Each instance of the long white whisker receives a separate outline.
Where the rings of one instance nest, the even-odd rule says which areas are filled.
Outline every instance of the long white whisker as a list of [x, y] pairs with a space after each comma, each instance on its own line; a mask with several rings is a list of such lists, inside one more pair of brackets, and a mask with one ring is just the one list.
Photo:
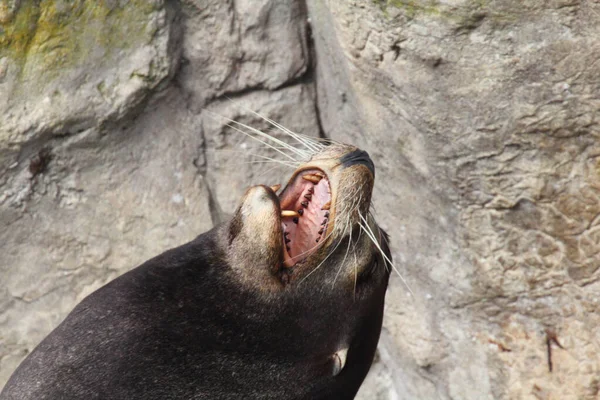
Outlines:
[[[297, 168], [302, 164], [299, 162], [292, 162], [280, 160], [271, 157], [254, 154], [251, 154], [252, 157], [256, 157], [266, 161], [263, 162], [271, 162], [280, 163], [284, 165], [289, 166], [296, 168]], [[258, 162], [260, 161], [253, 160], [249, 162]]]
[[281, 150], [266, 142], [244, 131], [229, 124], [227, 124], [227, 126], [249, 137], [254, 140], [259, 142], [274, 150], [295, 162], [299, 162], [295, 158]]
[[285, 133], [293, 137], [307, 147], [312, 148], [308, 146], [310, 145], [315, 147], [315, 152], [321, 150], [326, 147], [322, 143], [329, 143], [339, 144], [340, 142], [334, 140], [329, 138], [314, 137], [297, 133], [292, 131], [281, 124], [250, 109], [245, 108], [245, 109], [261, 118], [279, 129]]
[[[256, 134], [260, 136], [268, 138], [268, 139], [287, 147], [289, 149], [299, 155], [303, 157], [307, 157], [311, 154], [308, 154], [304, 151], [296, 148], [285, 142], [257, 129], [242, 123], [234, 120], [230, 120], [230, 121], [243, 127], [250, 130]], [[266, 119], [254, 111], [250, 110], [249, 111], [255, 114], [261, 118]], [[312, 150], [311, 153], [315, 153]]]
[[248, 111], [269, 123], [280, 130], [293, 138], [306, 147], [311, 153], [315, 153], [319, 151], [322, 147], [319, 143], [315, 141], [311, 138], [307, 136], [298, 134], [290, 130], [282, 125], [271, 119], [251, 109], [247, 109]]
[[[307, 254], [311, 252], [319, 246], [319, 242], [312, 247], [308, 249], [303, 252], [298, 254], [291, 258], [296, 258], [303, 255]], [[323, 242], [333, 234], [333, 231], [331, 232], [323, 238]], [[321, 243], [323, 243], [322, 241]]]
[[243, 127], [258, 136], [266, 139], [286, 148], [290, 151], [306, 160], [309, 156], [306, 152], [298, 149], [283, 141], [252, 127], [242, 123], [215, 113], [209, 110], [205, 109], [209, 114], [214, 115], [223, 119], [229, 123], [225, 125], [273, 149], [286, 157], [291, 159], [294, 161], [299, 161], [290, 155], [280, 150], [269, 143], [259, 139], [259, 138], [231, 124]]
[[[300, 281], [299, 284], [300, 284], [305, 281], [308, 277], [318, 270], [324, 263], [337, 249], [341, 243], [341, 240], [339, 240], [338, 243], [332, 251], [323, 259], [319, 265], [315, 268]], [[333, 232], [333, 231], [329, 234], [331, 235]]]
[[[299, 149], [273, 136], [263, 132], [257, 129], [237, 121], [231, 120], [231, 123], [238, 125], [245, 128], [249, 130], [253, 133], [259, 136], [267, 139], [272, 141], [294, 153], [298, 155], [304, 159], [306, 159], [311, 155], [304, 151]], [[254, 137], [247, 132], [243, 131], [242, 132], [252, 137]], [[228, 126], [233, 127], [228, 124]]]
[[385, 261], [387, 261], [400, 278], [410, 293], [414, 296], [414, 294], [405, 279], [382, 249], [378, 241], [368, 225], [368, 221], [359, 213], [359, 216], [365, 225], [359, 224], [360, 226], [365, 232], [379, 251], [383, 257]]
[[283, 166], [289, 167], [293, 169], [297, 169], [297, 165], [292, 164], [290, 163], [286, 163], [279, 160], [255, 160], [251, 161], [246, 161], [241, 163], [244, 164], [269, 164], [269, 163], [282, 165]]
[[[352, 237], [352, 233], [350, 230], [350, 238], [346, 252], [343, 260], [337, 273], [332, 284], [332, 290], [338, 277], [343, 267], [348, 255], [349, 250]], [[347, 221], [346, 226], [344, 232], [342, 236], [343, 237], [345, 237], [346, 233], [348, 230], [348, 223]]]
[[[386, 235], [381, 235], [382, 240], [385, 241], [385, 242], [389, 249], [389, 244], [388, 239], [384, 236]], [[389, 267], [387, 262], [384, 262], [384, 265], [386, 269], [386, 271], [389, 271], [390, 269], [390, 267]]]
[[356, 293], [357, 283], [358, 271], [358, 267], [356, 262], [354, 265], [354, 284], [353, 293], [355, 299]]
[[[326, 260], [335, 252], [342, 242], [341, 239], [332, 251], [329, 253], [321, 263], [300, 281], [300, 283], [304, 282], [304, 280], [308, 278], [314, 272], [321, 267]], [[348, 208], [347, 206], [339, 212], [340, 217], [343, 213]], [[350, 222], [350, 218], [349, 217], [346, 221], [346, 228]], [[344, 237], [345, 232], [344, 230], [344, 234], [339, 237]], [[348, 193], [347, 197], [351, 195], [351, 193]], [[353, 196], [356, 193], [352, 193]], [[330, 236], [333, 232], [333, 230], [330, 234]], [[354, 204], [351, 206], [354, 207]]]
[[319, 143], [312, 140], [309, 137], [295, 133], [282, 125], [267, 117], [265, 117], [253, 111], [252, 112], [290, 136], [306, 147], [309, 150], [313, 153], [318, 152], [321, 146]]
[[[287, 162], [285, 163], [296, 165], [297, 168], [303, 163], [300, 161], [286, 161], [280, 160], [267, 156], [255, 153], [249, 151], [245, 151], [230, 149], [216, 149], [215, 152], [218, 153], [224, 152], [231, 153], [242, 154], [245, 156], [256, 157], [266, 159], [268, 159], [279, 162]], [[265, 147], [259, 147], [259, 149], [274, 149], [285, 150], [285, 148], [278, 146], [267, 146]]]

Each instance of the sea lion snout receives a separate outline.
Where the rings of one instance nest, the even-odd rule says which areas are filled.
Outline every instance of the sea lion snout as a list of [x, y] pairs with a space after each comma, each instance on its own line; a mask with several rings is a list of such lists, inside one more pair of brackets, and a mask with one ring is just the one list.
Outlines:
[[[269, 279], [277, 281], [279, 288], [310, 274], [327, 260], [331, 262], [342, 256], [341, 266], [335, 269], [333, 277], [323, 278], [335, 280], [339, 277], [355, 286], [358, 275], [370, 265], [373, 258], [372, 245], [378, 241], [379, 231], [370, 214], [370, 203], [375, 176], [373, 163], [367, 152], [354, 146], [333, 144], [315, 153], [311, 158], [296, 169], [283, 189], [278, 185], [271, 187], [261, 185], [252, 187], [246, 191], [229, 227], [229, 234], [235, 260], [254, 265], [250, 270], [259, 269], [271, 273]], [[349, 259], [350, 247], [353, 257]], [[363, 236], [362, 230], [369, 230]]]

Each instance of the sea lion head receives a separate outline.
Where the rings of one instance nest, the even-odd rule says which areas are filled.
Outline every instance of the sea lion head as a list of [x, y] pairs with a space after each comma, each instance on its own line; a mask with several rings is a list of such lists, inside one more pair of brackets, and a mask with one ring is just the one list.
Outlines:
[[111, 282], [87, 297], [34, 351], [12, 377], [2, 398], [81, 398], [91, 394], [111, 393], [114, 398], [191, 398], [352, 399], [370, 368], [381, 330], [386, 289], [392, 264], [386, 235], [377, 225], [370, 210], [376, 168], [367, 153], [353, 146], [336, 143], [325, 143], [293, 134], [304, 148], [287, 147], [294, 155], [294, 169], [285, 188], [258, 185], [247, 189], [232, 219], [186, 244], [161, 254]]
[[286, 363], [294, 367], [279, 366], [281, 374], [294, 376], [298, 391], [307, 394], [298, 398], [352, 398], [366, 375], [374, 356], [382, 324], [385, 294], [391, 270], [393, 266], [386, 233], [378, 226], [371, 212], [371, 200], [375, 178], [374, 163], [366, 152], [354, 146], [337, 143], [322, 143], [301, 137], [307, 148], [297, 156], [307, 156], [297, 163], [285, 187], [254, 186], [247, 190], [231, 221], [223, 227], [229, 246], [227, 250], [228, 264], [247, 294], [244, 304], [254, 304], [247, 313], [260, 320], [260, 339], [267, 343], [263, 348], [286, 356]]
[[337, 143], [326, 144], [311, 142], [310, 157], [294, 170], [285, 188], [258, 185], [247, 190], [229, 226], [230, 264], [238, 267], [240, 274], [248, 284], [259, 287], [264, 291], [279, 290], [301, 284], [315, 274], [322, 287], [330, 286], [343, 288], [351, 295], [372, 288], [386, 286], [389, 275], [391, 256], [387, 243], [387, 235], [377, 224], [371, 212], [371, 199], [375, 177], [375, 165], [367, 153], [354, 146]]

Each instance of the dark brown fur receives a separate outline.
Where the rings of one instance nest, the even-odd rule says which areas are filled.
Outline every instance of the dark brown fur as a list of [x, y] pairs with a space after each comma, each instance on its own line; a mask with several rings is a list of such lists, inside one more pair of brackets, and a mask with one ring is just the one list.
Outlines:
[[[385, 293], [390, 274], [381, 253], [360, 231], [352, 210], [337, 216], [338, 224], [355, 221], [348, 230], [335, 228], [324, 246], [303, 264], [292, 268], [282, 268], [280, 209], [277, 198], [270, 188], [258, 186], [250, 189], [231, 221], [201, 235], [194, 241], [161, 254], [109, 283], [84, 299], [17, 369], [0, 395], [1, 400], [97, 399], [353, 399], [370, 367], [381, 330]], [[347, 193], [342, 182], [367, 182], [362, 209], [367, 211], [373, 177], [364, 165], [342, 165], [337, 156], [323, 166], [341, 193]], [[383, 234], [370, 219], [384, 252], [391, 258]]]

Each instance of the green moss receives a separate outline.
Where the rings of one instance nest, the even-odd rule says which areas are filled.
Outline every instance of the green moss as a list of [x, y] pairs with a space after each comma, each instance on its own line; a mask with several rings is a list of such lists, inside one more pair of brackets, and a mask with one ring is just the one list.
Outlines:
[[512, 0], [507, 3], [503, 9], [498, 8], [494, 8], [494, 3], [490, 0], [472, 0], [467, 2], [459, 7], [451, 7], [440, 5], [439, 0], [373, 0], [387, 15], [389, 7], [393, 7], [400, 10], [405, 17], [412, 19], [420, 15], [439, 17], [452, 23], [459, 29], [472, 29], [478, 26], [484, 18], [489, 18], [495, 25], [508, 23], [516, 21], [521, 14], [525, 11], [520, 3], [520, 0]]
[[13, 56], [19, 56], [26, 53], [28, 47], [36, 30], [40, 10], [35, 0], [24, 0], [16, 13], [11, 10], [7, 0], [0, 0], [0, 9], [2, 24], [0, 28], [0, 55], [6, 55], [6, 51], [10, 49]]
[[19, 7], [11, 12], [9, 0], [0, 0], [0, 58], [5, 56], [12, 60], [22, 69], [21, 74], [58, 72], [63, 68], [84, 63], [88, 60], [98, 61], [109, 60], [111, 55], [121, 49], [130, 48], [150, 41], [155, 32], [148, 30], [148, 15], [160, 7], [150, 0], [130, 0], [121, 6], [122, 2], [112, 0], [22, 0]]
[[436, 0], [374, 0], [381, 6], [384, 11], [391, 6], [403, 10], [405, 15], [409, 18], [415, 18], [418, 14], [437, 15], [441, 14]]

